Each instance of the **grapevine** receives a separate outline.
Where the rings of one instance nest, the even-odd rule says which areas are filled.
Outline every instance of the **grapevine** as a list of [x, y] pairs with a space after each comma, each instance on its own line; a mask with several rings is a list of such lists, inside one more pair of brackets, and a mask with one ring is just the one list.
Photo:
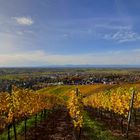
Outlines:
[[68, 105], [69, 113], [73, 121], [74, 126], [76, 131], [77, 131], [78, 137], [80, 136], [80, 132], [83, 125], [83, 117], [82, 112], [83, 114], [83, 108], [82, 97], [80, 93], [73, 91], [71, 93], [71, 98], [69, 100]]
[[43, 93], [38, 93], [37, 91], [33, 91], [28, 89], [20, 89], [14, 86], [11, 94], [7, 93], [0, 93], [0, 130], [1, 130], [5, 129], [8, 125], [13, 123], [13, 119], [16, 123], [17, 122], [30, 117], [37, 114], [45, 109], [51, 109], [60, 104], [63, 104], [63, 100], [54, 95], [51, 95]]
[[[126, 88], [128, 89], [124, 88], [118, 87], [120, 88], [109, 90], [111, 91], [105, 91], [93, 94], [91, 96], [84, 98], [84, 103], [86, 106], [90, 106], [94, 108], [98, 108], [101, 109], [99, 108], [109, 111], [111, 111], [122, 116], [126, 118], [128, 115], [130, 101], [131, 97], [131, 93], [130, 90], [132, 89]], [[137, 93], [135, 96], [134, 104], [134, 108], [136, 109], [140, 108], [140, 93]]]

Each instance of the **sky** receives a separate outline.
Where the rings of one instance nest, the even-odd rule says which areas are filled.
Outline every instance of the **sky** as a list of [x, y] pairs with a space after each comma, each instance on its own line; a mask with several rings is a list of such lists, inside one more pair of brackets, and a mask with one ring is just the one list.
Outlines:
[[40, 66], [63, 65], [140, 65], [140, 0], [0, 0], [0, 67], [30, 66]]

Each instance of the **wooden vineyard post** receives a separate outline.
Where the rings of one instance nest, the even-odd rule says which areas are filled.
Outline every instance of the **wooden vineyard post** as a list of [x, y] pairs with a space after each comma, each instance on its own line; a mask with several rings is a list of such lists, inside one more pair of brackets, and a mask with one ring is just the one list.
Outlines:
[[46, 118], [46, 113], [47, 113], [45, 108], [44, 111], [44, 121]]
[[[7, 91], [11, 97], [12, 91], [12, 85], [10, 84], [11, 85], [7, 85]], [[12, 125], [13, 124], [9, 124], [8, 127], [8, 138], [6, 139], [11, 140], [10, 133], [10, 129]]]
[[[37, 128], [37, 114], [35, 114], [35, 130]], [[35, 131], [35, 139], [37, 139], [37, 132]]]
[[11, 140], [10, 136], [10, 132], [11, 124], [9, 124], [8, 127], [8, 140]]
[[[15, 140], [17, 140], [17, 136], [16, 129], [15, 119], [13, 115], [13, 123], [12, 121], [13, 125], [14, 130], [13, 128], [14, 131], [14, 134]], [[7, 86], [7, 90], [9, 93], [11, 97], [12, 95], [12, 84], [11, 84]], [[8, 137], [9, 139], [10, 131], [10, 130], [7, 131], [9, 131], [8, 133]], [[13, 105], [13, 99], [12, 101], [12, 107]], [[12, 110], [13, 112], [14, 114], [14, 110]], [[9, 127], [9, 129], [10, 129], [10, 128]]]
[[26, 136], [27, 128], [27, 117], [25, 117], [25, 129], [24, 127], [25, 131], [24, 129], [25, 133], [25, 140], [26, 140]]
[[35, 116], [35, 129], [37, 126], [37, 113]]
[[17, 136], [16, 129], [15, 119], [13, 117], [13, 122], [14, 134], [15, 140], [17, 140]]
[[79, 92], [77, 87], [76, 89], [76, 94], [77, 98], [79, 96]]
[[128, 116], [128, 120], [126, 134], [127, 139], [128, 137], [128, 135], [130, 126], [132, 113], [134, 100], [135, 91], [133, 89], [132, 94], [130, 104]]
[[43, 112], [42, 110], [41, 112], [41, 118], [40, 122], [42, 122]]

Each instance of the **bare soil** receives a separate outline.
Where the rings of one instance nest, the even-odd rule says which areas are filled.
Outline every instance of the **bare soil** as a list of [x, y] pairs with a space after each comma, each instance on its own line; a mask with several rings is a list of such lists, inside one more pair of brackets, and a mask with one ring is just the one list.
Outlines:
[[73, 124], [67, 110], [64, 108], [62, 108], [58, 110], [51, 114], [48, 118], [49, 119], [47, 119], [41, 123], [36, 126], [38, 127], [30, 129], [27, 133], [27, 140], [74, 140], [73, 129], [74, 131], [73, 126]]

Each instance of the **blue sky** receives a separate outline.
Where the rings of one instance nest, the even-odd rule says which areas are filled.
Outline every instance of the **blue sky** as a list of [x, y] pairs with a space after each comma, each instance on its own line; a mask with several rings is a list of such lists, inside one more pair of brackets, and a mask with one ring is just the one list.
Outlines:
[[82, 64], [103, 65], [108, 64], [127, 64], [134, 65], [132, 64], [140, 65], [140, 2], [139, 0], [69, 0], [0, 0], [0, 66], [47, 66], [51, 65]]

